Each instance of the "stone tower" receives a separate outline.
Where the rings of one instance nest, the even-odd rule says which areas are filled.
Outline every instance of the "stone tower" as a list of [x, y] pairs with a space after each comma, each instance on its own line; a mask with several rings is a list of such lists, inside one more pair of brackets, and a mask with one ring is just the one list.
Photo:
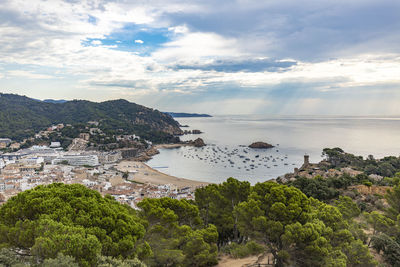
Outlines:
[[308, 166], [309, 164], [309, 155], [305, 154], [304, 157], [304, 162], [303, 166]]

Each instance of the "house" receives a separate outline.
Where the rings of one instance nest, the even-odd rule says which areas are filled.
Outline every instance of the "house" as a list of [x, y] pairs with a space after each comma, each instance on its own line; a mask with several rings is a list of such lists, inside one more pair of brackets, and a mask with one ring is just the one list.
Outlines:
[[5, 143], [5, 147], [6, 147], [11, 144], [12, 140], [8, 138], [0, 138], [0, 145], [3, 144], [4, 145]]
[[50, 147], [51, 148], [57, 148], [61, 147], [61, 143], [59, 142], [51, 142]]
[[19, 149], [21, 145], [21, 144], [17, 142], [10, 145], [11, 150], [12, 149]]
[[90, 137], [90, 134], [88, 133], [80, 133], [79, 138], [80, 138], [86, 141], [89, 141]]

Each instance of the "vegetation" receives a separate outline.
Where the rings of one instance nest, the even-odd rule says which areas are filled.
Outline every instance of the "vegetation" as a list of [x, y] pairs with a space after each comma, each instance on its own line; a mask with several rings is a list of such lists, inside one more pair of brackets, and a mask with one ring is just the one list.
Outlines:
[[195, 195], [196, 203], [200, 211], [201, 216], [206, 226], [207, 225], [212, 224], [216, 226], [218, 231], [218, 246], [220, 247], [232, 241], [239, 243], [243, 240], [239, 233], [238, 226], [238, 219], [237, 215], [234, 211], [235, 207], [240, 203], [247, 200], [250, 193], [250, 182], [242, 182], [232, 178], [228, 178], [227, 181], [219, 185], [213, 184], [196, 190]]
[[137, 212], [131, 208], [120, 204], [111, 197], [103, 197], [97, 192], [80, 185], [51, 184], [47, 186], [39, 186], [34, 189], [25, 191], [12, 198], [0, 208], [0, 246], [4, 248], [0, 253], [0, 263], [9, 266], [19, 263], [44, 266], [49, 266], [57, 263], [57, 266], [66, 266], [76, 264], [80, 266], [146, 266], [141, 261], [145, 262], [152, 266], [211, 266], [217, 264], [217, 248], [216, 243], [218, 236], [217, 228], [212, 225], [204, 226], [197, 207], [194, 203], [184, 200], [176, 200], [168, 198], [156, 199], [146, 199], [140, 203], [141, 211]]
[[337, 168], [346, 167], [350, 166], [358, 170], [365, 172], [366, 175], [374, 174], [386, 177], [393, 177], [396, 173], [400, 171], [400, 157], [389, 156], [379, 160], [375, 159], [372, 155], [368, 156], [365, 160], [360, 156], [356, 156], [352, 154], [344, 152], [341, 148], [325, 148], [323, 151], [323, 155], [326, 156], [327, 160], [331, 165], [332, 168]]
[[300, 190], [271, 182], [256, 184], [252, 189], [249, 200], [238, 205], [235, 209], [239, 219], [239, 228], [242, 234], [264, 244], [266, 248], [274, 257], [277, 266], [293, 265], [298, 266], [356, 266], [360, 264], [364, 266], [373, 266], [374, 262], [366, 246], [351, 233], [348, 225], [337, 208], [323, 203], [315, 199], [306, 197]]
[[[118, 203], [110, 196], [103, 197], [98, 193], [79, 185], [51, 184], [23, 192], [12, 198], [0, 208], [0, 264], [7, 266], [29, 265], [38, 266], [210, 266], [218, 264], [218, 253], [225, 253], [237, 258], [263, 254], [272, 256], [275, 266], [378, 266], [400, 266], [400, 187], [398, 174], [375, 182], [365, 172], [356, 176], [344, 175], [327, 178], [319, 176], [312, 178], [299, 177], [287, 184], [281, 184], [269, 181], [252, 186], [247, 182], [230, 178], [222, 184], [211, 184], [195, 191], [195, 201], [166, 198], [145, 199], [138, 204], [138, 211]], [[377, 188], [381, 184], [391, 185], [390, 190], [381, 195], [374, 193], [360, 193], [354, 185], [369, 189], [367, 181]], [[379, 263], [374, 259], [373, 255], [379, 254]], [[359, 161], [348, 160], [352, 164]], [[351, 165], [340, 165], [347, 168]]]
[[167, 114], [173, 117], [212, 117], [211, 115], [207, 114], [190, 113], [182, 113], [168, 112], [164, 112]]
[[[356, 175], [343, 174], [324, 178], [318, 175], [313, 178], [297, 177], [286, 183], [299, 189], [308, 196], [335, 206], [342, 215], [342, 220], [348, 225], [347, 229], [352, 235], [355, 241], [340, 250], [347, 255], [347, 265], [354, 265], [349, 263], [349, 259], [354, 262], [364, 261], [367, 254], [354, 255], [354, 251], [362, 251], [366, 246], [376, 254], [380, 254], [384, 261], [379, 263], [383, 266], [400, 266], [400, 219], [400, 158], [394, 157], [386, 157], [382, 159], [376, 159], [371, 155], [365, 159], [345, 152], [339, 148], [332, 149], [324, 149], [323, 153], [326, 157], [328, 165], [324, 165], [325, 169], [332, 168], [350, 168], [362, 172]], [[363, 185], [365, 189], [362, 194], [359, 190]], [[385, 190], [378, 190], [379, 193], [371, 193], [380, 188]]]
[[152, 255], [144, 261], [151, 266], [212, 266], [217, 264], [217, 248], [216, 243], [218, 235], [216, 227], [212, 225], [204, 226], [201, 220], [197, 206], [185, 200], [180, 201], [168, 198], [162, 198], [160, 199], [146, 199], [139, 203], [139, 207], [142, 209], [141, 214], [142, 218], [146, 220], [146, 234], [144, 239], [149, 243], [153, 251]]
[[[100, 103], [96, 103], [88, 101], [76, 100], [59, 103], [51, 103], [39, 101], [23, 96], [8, 94], [0, 94], [0, 136], [10, 138], [19, 141], [32, 136], [37, 132], [52, 125], [61, 123], [70, 124], [86, 123], [89, 121], [96, 121], [100, 122], [98, 127], [107, 134], [136, 134], [147, 140], [154, 142], [172, 142], [177, 140], [171, 131], [178, 133], [180, 132], [179, 125], [171, 116], [158, 111], [123, 100], [108, 101]], [[71, 135], [75, 135], [73, 131], [70, 133], [65, 133], [66, 136]]]
[[140, 220], [133, 210], [120, 204], [110, 197], [104, 198], [97, 192], [80, 185], [52, 184], [48, 186], [39, 186], [32, 190], [25, 191], [12, 198], [0, 208], [0, 239], [1, 243], [27, 256], [31, 256], [40, 261], [50, 258], [55, 258], [59, 252], [73, 257], [82, 266], [89, 266], [95, 264], [99, 255], [128, 258], [134, 258], [143, 253], [142, 248], [137, 246], [137, 240], [144, 236], [145, 230]]

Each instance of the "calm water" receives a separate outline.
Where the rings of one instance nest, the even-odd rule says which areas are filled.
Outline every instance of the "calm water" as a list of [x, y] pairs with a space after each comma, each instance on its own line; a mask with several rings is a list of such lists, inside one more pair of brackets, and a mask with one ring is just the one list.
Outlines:
[[[355, 154], [365, 156], [372, 154], [377, 158], [389, 155], [400, 156], [400, 117], [274, 117], [248, 116], [219, 116], [210, 118], [180, 118], [176, 119], [183, 125], [191, 126], [185, 129], [199, 129], [205, 133], [198, 135], [186, 135], [180, 139], [187, 140], [200, 137], [209, 145], [202, 148], [185, 147], [174, 149], [164, 149], [149, 162], [150, 166], [168, 174], [179, 177], [210, 182], [222, 182], [231, 176], [241, 180], [247, 180], [254, 183], [271, 179], [292, 171], [294, 167], [301, 166], [304, 154], [309, 154], [311, 162], [317, 162], [321, 160], [322, 149], [326, 147], [340, 147], [346, 151]], [[277, 146], [275, 148], [266, 150], [250, 149], [245, 147], [256, 141], [264, 141]]]

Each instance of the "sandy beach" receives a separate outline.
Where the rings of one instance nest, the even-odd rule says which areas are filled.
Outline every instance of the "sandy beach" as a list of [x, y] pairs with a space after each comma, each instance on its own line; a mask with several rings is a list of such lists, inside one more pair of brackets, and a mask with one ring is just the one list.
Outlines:
[[116, 167], [119, 171], [125, 172], [129, 172], [131, 177], [133, 175], [132, 181], [143, 183], [148, 183], [156, 185], [172, 184], [179, 188], [189, 187], [194, 188], [198, 187], [205, 186], [210, 183], [197, 181], [171, 176], [154, 169], [150, 167], [146, 164], [142, 162], [125, 160], [120, 162]]

